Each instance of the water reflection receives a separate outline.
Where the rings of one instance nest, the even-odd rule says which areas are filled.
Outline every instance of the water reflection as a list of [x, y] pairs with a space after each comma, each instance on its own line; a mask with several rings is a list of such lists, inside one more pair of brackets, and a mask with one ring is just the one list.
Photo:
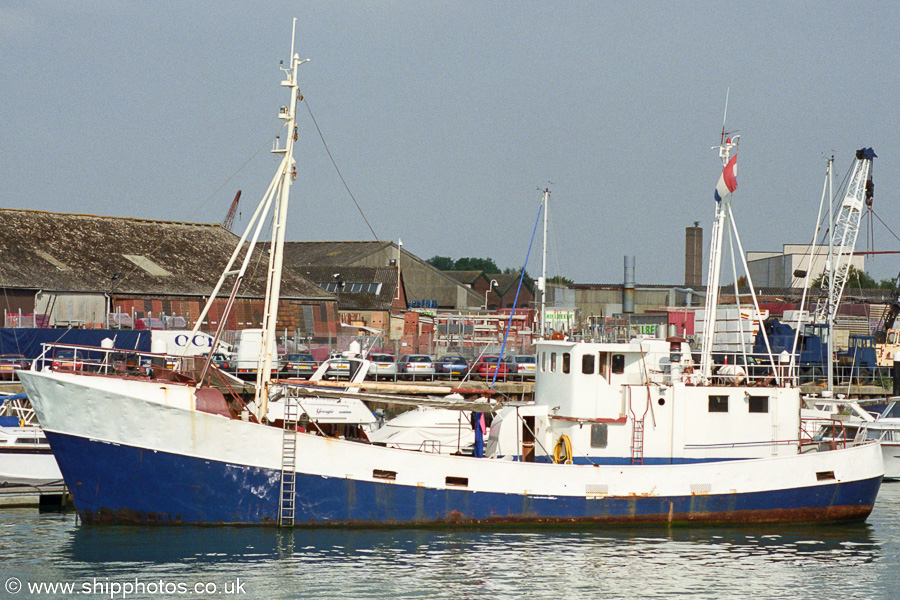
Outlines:
[[875, 512], [867, 523], [837, 526], [746, 526], [739, 528], [607, 529], [544, 529], [468, 530], [414, 529], [380, 530], [308, 530], [282, 531], [274, 528], [114, 527], [77, 525], [73, 515], [41, 515], [32, 511], [0, 511], [0, 557], [7, 571], [55, 581], [94, 577], [117, 578], [155, 577], [188, 582], [201, 576], [221, 583], [239, 576], [248, 582], [248, 597], [295, 598], [545, 598], [659, 598], [677, 596], [704, 598], [818, 598], [838, 592], [846, 597], [891, 598], [900, 594], [897, 582], [900, 486], [885, 486]]

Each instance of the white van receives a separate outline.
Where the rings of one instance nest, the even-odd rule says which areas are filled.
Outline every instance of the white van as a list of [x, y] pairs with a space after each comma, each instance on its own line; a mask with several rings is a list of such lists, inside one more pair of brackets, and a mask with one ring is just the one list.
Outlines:
[[[260, 327], [256, 329], [246, 329], [237, 331], [234, 340], [235, 351], [232, 362], [236, 375], [243, 379], [255, 379], [257, 372], [262, 343], [263, 331]], [[279, 367], [277, 358], [273, 362], [271, 369], [273, 376], [277, 373]]]

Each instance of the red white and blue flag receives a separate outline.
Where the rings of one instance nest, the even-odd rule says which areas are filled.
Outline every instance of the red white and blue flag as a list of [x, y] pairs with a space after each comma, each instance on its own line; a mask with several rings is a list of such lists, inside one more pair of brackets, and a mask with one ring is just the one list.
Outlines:
[[715, 193], [715, 199], [718, 203], [725, 197], [733, 192], [737, 188], [736, 173], [736, 163], [737, 155], [734, 155], [726, 165], [720, 178], [716, 186]]

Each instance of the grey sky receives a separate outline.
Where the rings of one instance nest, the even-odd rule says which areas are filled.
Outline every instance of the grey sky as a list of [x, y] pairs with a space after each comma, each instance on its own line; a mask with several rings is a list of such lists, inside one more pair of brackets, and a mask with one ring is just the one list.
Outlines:
[[[171, 2], [53, 1], [0, 3], [2, 154], [0, 169], [4, 207], [206, 222], [222, 221], [237, 189], [243, 189], [241, 228], [272, 175], [276, 160], [267, 151], [280, 124], [275, 114], [288, 97], [279, 84], [278, 60], [288, 60], [291, 17], [298, 16], [297, 52], [312, 61], [301, 67], [301, 88], [344, 177], [380, 239], [398, 239], [417, 256], [492, 256], [501, 267], [522, 265], [544, 186], [552, 190], [550, 270], [582, 282], [621, 282], [623, 255], [635, 255], [638, 282], [683, 282], [684, 227], [700, 220], [707, 244], [714, 210], [713, 189], [722, 168], [716, 154], [726, 90], [731, 87], [727, 126], [741, 133], [735, 210], [745, 250], [780, 250], [782, 244], [810, 241], [828, 155], [835, 154], [838, 181], [848, 172], [855, 149], [871, 145], [880, 156], [875, 163], [875, 213], [900, 234], [900, 172], [899, 2], [788, 2]], [[304, 106], [300, 106], [299, 178], [293, 194], [288, 238], [292, 240], [370, 240], [372, 236], [340, 182]], [[900, 254], [870, 260], [867, 269], [878, 278], [894, 277], [900, 268]], [[900, 244], [881, 223], [875, 222], [874, 250], [900, 250]], [[537, 246], [528, 265], [532, 275], [541, 270]], [[871, 245], [863, 229], [857, 248]]]

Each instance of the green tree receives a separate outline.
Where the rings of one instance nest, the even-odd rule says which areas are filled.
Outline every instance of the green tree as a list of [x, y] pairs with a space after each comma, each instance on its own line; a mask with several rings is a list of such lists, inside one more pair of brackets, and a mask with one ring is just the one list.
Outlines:
[[[868, 289], [891, 288], [893, 283], [889, 280], [885, 280], [878, 282], [865, 272], [851, 265], [849, 268], [847, 280], [845, 288], [854, 289]], [[810, 287], [815, 288], [821, 288], [823, 283], [824, 272], [811, 282]]]
[[454, 265], [453, 270], [464, 271], [475, 271], [480, 270], [486, 273], [498, 273], [502, 271], [491, 258], [482, 258], [466, 257], [456, 260]]
[[454, 266], [455, 262], [451, 257], [441, 256], [433, 256], [425, 261], [440, 270], [445, 271], [450, 270], [454, 270]]
[[568, 278], [560, 275], [554, 275], [556, 276], [546, 278], [548, 283], [566, 285], [570, 285], [574, 284], [574, 280]]

